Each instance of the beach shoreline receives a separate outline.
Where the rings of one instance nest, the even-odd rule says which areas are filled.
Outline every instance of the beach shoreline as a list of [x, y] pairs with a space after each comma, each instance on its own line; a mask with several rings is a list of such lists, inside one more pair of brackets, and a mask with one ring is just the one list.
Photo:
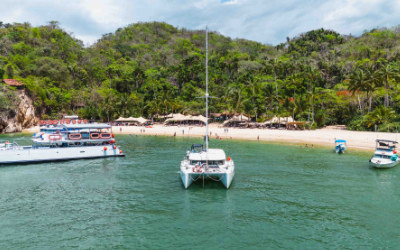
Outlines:
[[[214, 139], [231, 140], [229, 139], [254, 141], [275, 142], [289, 144], [307, 144], [308, 146], [315, 145], [330, 147], [334, 148], [334, 138], [347, 140], [347, 146], [354, 149], [372, 151], [375, 149], [375, 143], [376, 139], [396, 140], [400, 139], [397, 133], [374, 132], [356, 131], [332, 129], [302, 130], [259, 129], [227, 128], [221, 127], [220, 124], [210, 124], [209, 129], [211, 139]], [[161, 124], [156, 124], [149, 127], [141, 126], [112, 126], [113, 134], [127, 134], [158, 136], [197, 137], [204, 137], [205, 127], [177, 126], [165, 126]], [[34, 133], [40, 131], [38, 126], [21, 131], [24, 133]]]

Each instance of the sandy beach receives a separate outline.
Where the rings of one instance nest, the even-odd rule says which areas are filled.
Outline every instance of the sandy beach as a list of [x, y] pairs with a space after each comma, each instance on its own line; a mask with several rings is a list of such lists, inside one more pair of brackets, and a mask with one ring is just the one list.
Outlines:
[[[211, 134], [211, 138], [220, 138], [223, 140], [235, 139], [250, 140], [256, 140], [272, 142], [277, 142], [297, 144], [310, 144], [333, 147], [335, 138], [347, 140], [348, 147], [351, 148], [366, 150], [373, 150], [375, 146], [375, 139], [383, 139], [396, 140], [400, 139], [399, 135], [395, 133], [371, 132], [354, 131], [333, 129], [301, 130], [288, 130], [266, 129], [252, 129], [230, 128], [226, 132], [226, 128], [219, 127], [219, 124], [210, 124], [209, 131]], [[114, 126], [112, 131], [116, 134], [158, 135], [169, 136], [183, 136], [200, 137], [204, 136], [205, 127], [173, 126], [164, 126], [160, 124], [156, 124], [151, 127], [137, 126]], [[34, 133], [39, 131], [39, 126], [24, 130], [23, 132], [28, 133]]]

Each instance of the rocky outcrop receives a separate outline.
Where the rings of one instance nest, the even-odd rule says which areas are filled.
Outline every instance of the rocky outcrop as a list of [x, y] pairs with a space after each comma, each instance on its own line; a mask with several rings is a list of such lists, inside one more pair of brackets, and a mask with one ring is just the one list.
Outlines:
[[39, 120], [35, 113], [35, 110], [32, 99], [26, 94], [25, 90], [16, 90], [17, 104], [15, 109], [1, 112], [0, 117], [0, 133], [8, 133], [21, 132], [23, 129], [31, 127], [37, 124]]

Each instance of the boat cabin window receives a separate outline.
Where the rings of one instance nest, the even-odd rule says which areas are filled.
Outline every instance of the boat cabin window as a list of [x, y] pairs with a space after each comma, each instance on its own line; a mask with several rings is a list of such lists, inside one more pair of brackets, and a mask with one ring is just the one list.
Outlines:
[[383, 155], [375, 154], [374, 157], [376, 158], [389, 159], [392, 157], [388, 155]]
[[[210, 166], [214, 166], [223, 165], [225, 161], [223, 160], [219, 160], [221, 161], [208, 161], [208, 165]], [[205, 160], [199, 161], [194, 161], [196, 160], [190, 162], [191, 165], [197, 165], [200, 161], [201, 166], [203, 164], [206, 164], [206, 161]]]

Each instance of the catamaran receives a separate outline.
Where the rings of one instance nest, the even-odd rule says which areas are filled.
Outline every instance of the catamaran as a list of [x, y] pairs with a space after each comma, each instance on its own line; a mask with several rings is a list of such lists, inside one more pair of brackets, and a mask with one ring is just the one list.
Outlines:
[[209, 96], [208, 89], [208, 31], [206, 28], [206, 91], [205, 95], [206, 107], [206, 120], [205, 143], [205, 147], [201, 144], [196, 144], [192, 145], [191, 150], [187, 152], [180, 166], [180, 174], [183, 184], [186, 189], [196, 180], [203, 180], [203, 185], [205, 179], [209, 179], [222, 182], [227, 189], [229, 188], [235, 174], [234, 163], [231, 157], [227, 157], [223, 149], [209, 149], [208, 116], [208, 100]]
[[396, 148], [398, 143], [397, 141], [387, 140], [377, 139], [376, 142], [376, 148], [374, 156], [370, 159], [370, 165], [376, 168], [391, 168], [395, 166], [399, 163], [400, 159], [397, 154]]
[[107, 124], [89, 124], [86, 120], [70, 119], [63, 120], [41, 121], [40, 132], [33, 135], [32, 140], [33, 144], [29, 146], [21, 146], [14, 142], [10, 142], [6, 141], [0, 144], [0, 164], [10, 164], [35, 163], [53, 161], [60, 161], [81, 159], [111, 157], [124, 156], [123, 152], [117, 145], [111, 130], [111, 126]]

